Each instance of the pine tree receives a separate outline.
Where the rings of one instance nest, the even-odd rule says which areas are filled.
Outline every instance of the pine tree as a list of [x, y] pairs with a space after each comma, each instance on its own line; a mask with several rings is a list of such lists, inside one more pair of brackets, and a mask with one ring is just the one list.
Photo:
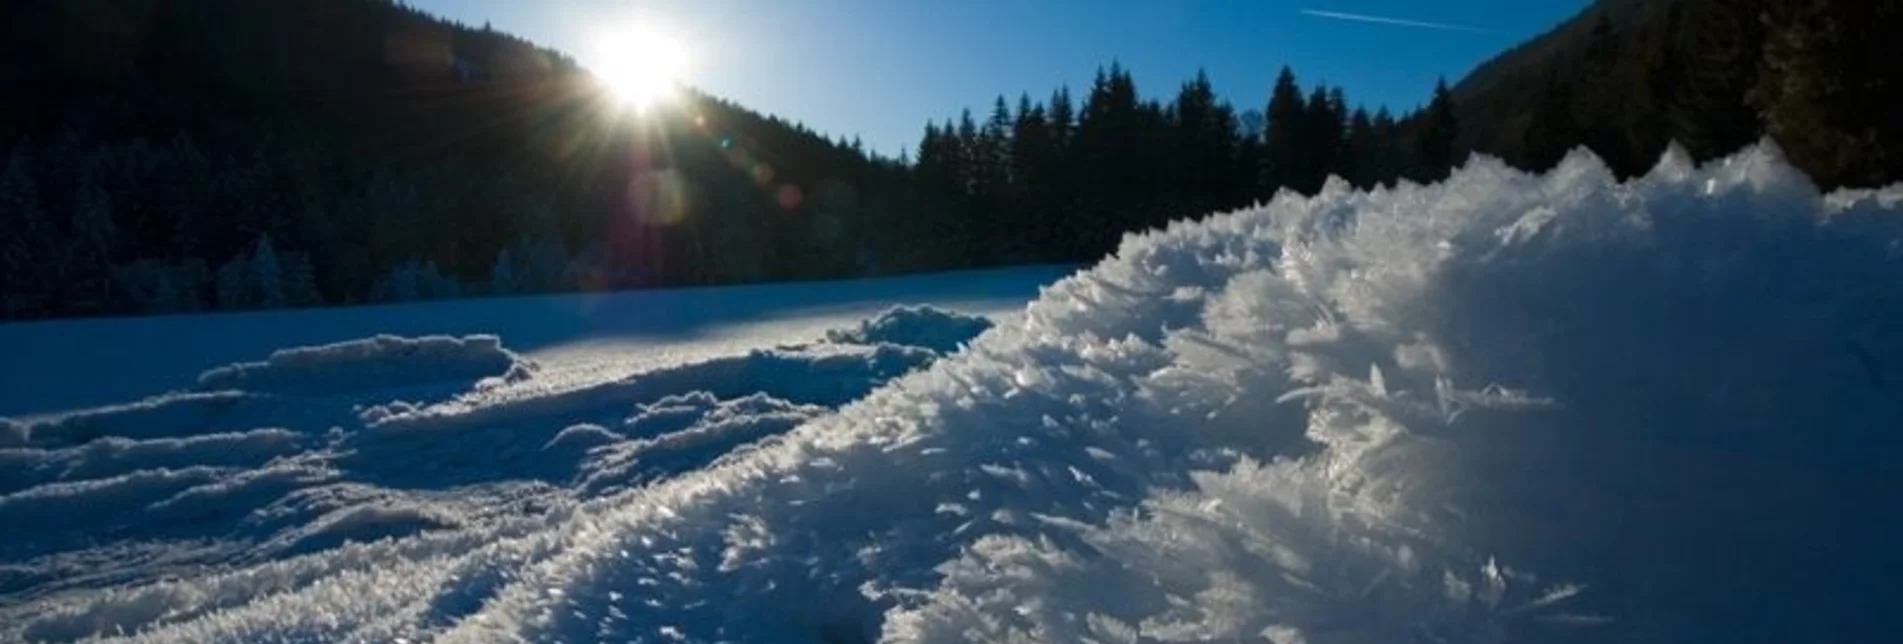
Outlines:
[[515, 264], [508, 248], [498, 252], [490, 271], [490, 283], [488, 291], [491, 295], [504, 296], [520, 294], [524, 292], [516, 273]]
[[1304, 129], [1306, 125], [1305, 102], [1293, 71], [1285, 66], [1281, 71], [1275, 84], [1266, 112], [1267, 123], [1265, 137], [1263, 189], [1269, 194], [1298, 182], [1302, 176], [1307, 154], [1304, 144]]
[[1553, 167], [1575, 146], [1583, 142], [1574, 113], [1570, 86], [1554, 76], [1541, 91], [1529, 125], [1522, 138], [1523, 157], [1519, 162], [1525, 167], [1535, 170], [1545, 170]]
[[1068, 87], [1061, 87], [1053, 92], [1050, 102], [1048, 113], [1048, 118], [1053, 136], [1053, 144], [1060, 149], [1068, 147], [1075, 125], [1076, 117], [1070, 92]]
[[72, 270], [65, 292], [69, 295], [68, 308], [78, 313], [101, 313], [109, 310], [113, 301], [112, 266], [117, 243], [111, 200], [99, 183], [96, 172], [86, 172], [81, 182], [73, 213], [69, 248], [66, 253], [71, 262]]
[[1304, 104], [1298, 139], [1301, 147], [1296, 166], [1292, 173], [1292, 189], [1305, 194], [1313, 194], [1319, 191], [1330, 172], [1337, 168], [1337, 158], [1345, 128], [1344, 116], [1325, 85], [1318, 85], [1312, 91]]
[[1149, 122], [1133, 81], [1121, 66], [1113, 63], [1107, 71], [1100, 71], [1082, 108], [1073, 145], [1082, 187], [1077, 196], [1075, 235], [1079, 256], [1099, 255], [1114, 248], [1115, 241], [1123, 232], [1140, 229], [1145, 223], [1152, 208], [1153, 194], [1149, 186], [1158, 179], [1147, 165], [1157, 161], [1145, 144], [1154, 124]]
[[1620, 131], [1629, 95], [1621, 77], [1623, 49], [1621, 41], [1608, 15], [1600, 13], [1590, 33], [1580, 80], [1582, 90], [1572, 97], [1584, 143], [1613, 169], [1623, 175], [1631, 174], [1632, 156]]
[[288, 302], [283, 285], [284, 277], [277, 253], [271, 243], [269, 235], [261, 235], [256, 244], [250, 263], [249, 268], [255, 276], [256, 282], [257, 303], [264, 308], [281, 308], [287, 306]]
[[1329, 176], [1347, 176], [1352, 163], [1347, 147], [1351, 115], [1344, 89], [1338, 86], [1328, 90], [1325, 103], [1327, 119], [1317, 124], [1326, 128], [1317, 132], [1326, 148], [1321, 155], [1325, 162], [1321, 165], [1324, 180]]
[[1375, 114], [1372, 122], [1374, 134], [1377, 143], [1373, 158], [1374, 167], [1373, 176], [1375, 182], [1385, 185], [1392, 185], [1402, 178], [1404, 171], [1410, 164], [1403, 140], [1402, 130], [1397, 120], [1386, 107], [1382, 107]]
[[984, 204], [995, 211], [1007, 208], [1006, 198], [1011, 179], [1009, 153], [1013, 118], [1004, 98], [1000, 95], [995, 98], [992, 112], [986, 121], [980, 134], [980, 147], [978, 158], [979, 193]]
[[1049, 195], [1058, 160], [1053, 135], [1044, 106], [1032, 104], [1028, 96], [1021, 96], [1011, 139], [1010, 159], [1014, 181], [1013, 199], [1015, 205], [1013, 218], [1009, 225], [1007, 257], [1016, 260], [1041, 259], [1059, 240], [1060, 235]]
[[314, 268], [307, 254], [300, 252], [286, 252], [281, 255], [282, 275], [282, 288], [286, 307], [306, 307], [323, 305], [323, 298], [317, 287]]
[[1762, 130], [1757, 111], [1745, 99], [1752, 90], [1763, 54], [1764, 27], [1758, 16], [1762, 8], [1760, 0], [1686, 0], [1672, 7], [1674, 15], [1683, 16], [1667, 30], [1671, 52], [1666, 59], [1678, 64], [1672, 102], [1665, 108], [1673, 137], [1700, 161], [1726, 155], [1754, 142]]
[[1677, 56], [1674, 32], [1681, 27], [1683, 5], [1672, 4], [1667, 9], [1663, 24], [1645, 27], [1635, 48], [1640, 54], [1635, 66], [1636, 79], [1631, 102], [1626, 108], [1621, 126], [1636, 173], [1650, 171], [1672, 140], [1670, 111], [1679, 88], [1684, 84], [1683, 63]]
[[960, 251], [966, 228], [965, 215], [967, 198], [963, 151], [952, 124], [948, 121], [943, 128], [929, 123], [919, 146], [914, 179], [921, 192], [919, 221], [913, 228], [914, 252], [909, 254], [923, 265], [951, 263]]
[[1050, 138], [1048, 163], [1050, 168], [1045, 183], [1041, 185], [1041, 207], [1046, 210], [1043, 227], [1047, 230], [1046, 243], [1039, 246], [1040, 254], [1053, 259], [1076, 260], [1086, 258], [1076, 247], [1078, 223], [1076, 213], [1081, 211], [1080, 197], [1083, 168], [1076, 151], [1077, 112], [1068, 86], [1061, 86], [1051, 94], [1047, 115]]
[[978, 263], [976, 259], [986, 254], [989, 244], [986, 236], [991, 232], [983, 226], [985, 215], [982, 211], [987, 183], [986, 164], [986, 146], [980, 129], [969, 110], [962, 111], [954, 138], [957, 161], [959, 192], [953, 215], [954, 220], [949, 241], [950, 249], [948, 256], [958, 266], [972, 266]]
[[1341, 176], [1358, 188], [1370, 188], [1376, 181], [1376, 157], [1378, 144], [1372, 118], [1364, 107], [1356, 107], [1349, 119], [1348, 132], [1342, 155], [1344, 161]]
[[1457, 164], [1464, 160], [1454, 146], [1459, 133], [1459, 124], [1455, 114], [1454, 99], [1444, 79], [1437, 83], [1431, 102], [1416, 119], [1412, 150], [1412, 176], [1416, 181], [1425, 182], [1437, 181], [1446, 177]]
[[1266, 126], [1266, 119], [1260, 110], [1251, 109], [1241, 113], [1237, 118], [1238, 140], [1236, 156], [1237, 163], [1236, 174], [1240, 193], [1237, 206], [1262, 200], [1268, 197], [1262, 190], [1261, 181], [1264, 171], [1263, 132]]
[[1177, 151], [1172, 190], [1178, 216], [1196, 216], [1240, 204], [1247, 186], [1237, 172], [1237, 149], [1235, 117], [1231, 108], [1217, 99], [1207, 75], [1200, 71], [1195, 79], [1183, 85], [1171, 107], [1175, 120], [1172, 146]]
[[1671, 43], [1671, 61], [1678, 61], [1678, 81], [1667, 116], [1673, 135], [1698, 160], [1717, 158], [1755, 142], [1762, 128], [1758, 122], [1758, 113], [1745, 100], [1758, 76], [1758, 61], [1764, 57], [1764, 25], [1757, 19], [1763, 3], [1756, 0], [1685, 0], [1672, 8], [1683, 17], [1667, 35]]
[[979, 129], [969, 109], [961, 113], [955, 135], [957, 156], [956, 166], [959, 173], [959, 181], [963, 193], [968, 197], [974, 197], [980, 194], [983, 181], [984, 148]]

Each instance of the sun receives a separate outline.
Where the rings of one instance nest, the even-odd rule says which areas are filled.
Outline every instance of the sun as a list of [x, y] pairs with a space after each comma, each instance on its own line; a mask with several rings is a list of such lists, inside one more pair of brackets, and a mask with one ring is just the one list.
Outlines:
[[598, 38], [596, 59], [591, 67], [596, 80], [625, 105], [639, 112], [675, 99], [681, 75], [687, 66], [687, 53], [681, 42], [663, 31], [636, 27], [602, 35]]

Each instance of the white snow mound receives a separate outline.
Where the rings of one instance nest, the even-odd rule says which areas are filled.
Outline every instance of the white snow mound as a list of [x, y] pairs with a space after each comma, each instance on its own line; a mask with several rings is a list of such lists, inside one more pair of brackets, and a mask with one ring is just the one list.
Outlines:
[[477, 335], [460, 338], [437, 336], [411, 338], [383, 335], [372, 338], [274, 351], [266, 361], [238, 363], [209, 370], [198, 376], [200, 390], [239, 390], [264, 393], [325, 394], [455, 381], [472, 382], [491, 377], [523, 379], [534, 366], [503, 348], [500, 339], [492, 335]]
[[[1903, 189], [1822, 196], [1767, 145], [1700, 168], [1674, 150], [1646, 177], [1623, 184], [1583, 152], [1541, 177], [1480, 157], [1442, 184], [1357, 192], [1336, 181], [1312, 200], [1285, 194], [1268, 205], [1128, 238], [1114, 258], [1051, 287], [1023, 313], [940, 361], [828, 414], [782, 396], [701, 395], [624, 383], [545, 405], [474, 398], [432, 417], [464, 417], [454, 433], [429, 432], [440, 446], [487, 435], [452, 464], [405, 447], [307, 469], [437, 464], [434, 483], [379, 475], [393, 490], [364, 509], [307, 524], [353, 526], [392, 515], [390, 537], [84, 592], [35, 595], [0, 612], [14, 639], [122, 638], [145, 642], [362, 641], [873, 641], [1124, 642], [1881, 641], [1903, 592], [1892, 506], [1903, 384]], [[595, 477], [597, 495], [487, 487], [442, 500], [443, 480], [506, 479], [532, 453], [545, 464], [572, 463], [542, 484], [576, 489]], [[21, 515], [40, 519], [61, 496], [90, 493], [127, 508], [148, 496], [70, 486], [18, 493]], [[867, 370], [728, 366], [709, 374], [863, 378]], [[149, 475], [166, 486], [198, 485], [222, 472], [202, 466]], [[672, 458], [768, 435], [689, 469]], [[638, 396], [625, 419], [568, 413]], [[638, 486], [621, 478], [651, 465], [663, 474]], [[684, 387], [722, 379], [675, 374]]]
[[887, 343], [928, 349], [941, 353], [950, 353], [991, 327], [991, 321], [984, 317], [964, 315], [929, 306], [902, 306], [893, 308], [879, 315], [851, 327], [829, 330], [826, 335], [828, 341], [837, 343], [868, 344]]

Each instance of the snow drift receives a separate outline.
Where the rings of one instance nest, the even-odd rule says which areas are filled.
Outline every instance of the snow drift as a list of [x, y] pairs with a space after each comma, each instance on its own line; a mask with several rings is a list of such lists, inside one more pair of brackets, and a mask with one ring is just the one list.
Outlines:
[[[829, 335], [847, 346], [776, 349], [792, 362], [849, 354], [853, 369], [720, 369], [716, 378], [669, 376], [667, 386], [608, 383], [584, 391], [513, 398], [490, 390], [384, 410], [324, 438], [330, 446], [254, 467], [242, 456], [189, 468], [158, 447], [136, 453], [166, 467], [150, 486], [236, 486], [251, 478], [340, 480], [243, 515], [242, 525], [287, 525], [268, 539], [227, 541], [237, 553], [204, 570], [139, 564], [169, 571], [76, 586], [46, 556], [7, 567], [40, 575], [4, 588], [6, 635], [28, 639], [127, 638], [148, 642], [335, 641], [942, 641], [1121, 642], [1869, 641], [1885, 638], [1889, 607], [1903, 599], [1891, 501], [1903, 394], [1903, 189], [1822, 196], [1768, 146], [1699, 168], [1674, 151], [1650, 175], [1622, 185], [1585, 153], [1538, 177], [1478, 158], [1442, 184], [1356, 192], [1342, 186], [1127, 239], [1116, 257], [1051, 287], [1023, 313], [941, 360], [829, 412], [857, 389], [804, 389], [814, 400], [678, 390], [738, 378], [843, 379], [877, 384], [900, 369], [865, 368], [871, 354], [946, 349], [929, 334], [882, 335], [879, 322]], [[0, 510], [40, 515], [68, 494], [97, 494], [129, 508], [157, 495], [99, 478], [82, 485], [36, 473], [38, 486], [0, 498]], [[457, 453], [423, 456], [445, 473], [420, 478], [403, 463], [419, 444]], [[144, 563], [178, 556], [130, 547], [87, 556]], [[221, 436], [262, 456], [294, 441]], [[305, 533], [334, 525], [350, 528], [329, 541]], [[77, 459], [58, 447], [26, 459]], [[899, 336], [933, 346], [878, 345]], [[288, 538], [316, 545], [271, 550]]]
[[275, 351], [266, 361], [232, 364], [204, 372], [197, 381], [203, 390], [241, 390], [257, 392], [315, 394], [453, 381], [474, 382], [490, 377], [524, 378], [534, 366], [502, 348], [499, 337], [484, 335], [457, 338], [438, 336], [411, 339], [385, 335], [368, 339]]

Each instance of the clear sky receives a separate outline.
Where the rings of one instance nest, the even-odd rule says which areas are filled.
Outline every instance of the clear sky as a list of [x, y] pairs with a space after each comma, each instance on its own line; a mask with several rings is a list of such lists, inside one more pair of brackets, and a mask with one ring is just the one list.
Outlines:
[[1097, 68], [1115, 59], [1132, 71], [1144, 96], [1167, 96], [1200, 68], [1208, 72], [1217, 90], [1239, 108], [1262, 108], [1277, 70], [1288, 63], [1307, 87], [1320, 80], [1345, 87], [1351, 101], [1403, 111], [1421, 104], [1438, 76], [1454, 81], [1485, 59], [1581, 11], [1587, 0], [1161, 0], [410, 0], [408, 4], [470, 25], [485, 24], [569, 53], [588, 66], [598, 54], [600, 39], [620, 25], [642, 22], [674, 35], [690, 53], [685, 82], [752, 108], [800, 122], [829, 135], [861, 136], [869, 147], [890, 154], [915, 145], [927, 119], [943, 119], [969, 107], [982, 118], [997, 94], [1042, 96], [1067, 83], [1080, 100]]

